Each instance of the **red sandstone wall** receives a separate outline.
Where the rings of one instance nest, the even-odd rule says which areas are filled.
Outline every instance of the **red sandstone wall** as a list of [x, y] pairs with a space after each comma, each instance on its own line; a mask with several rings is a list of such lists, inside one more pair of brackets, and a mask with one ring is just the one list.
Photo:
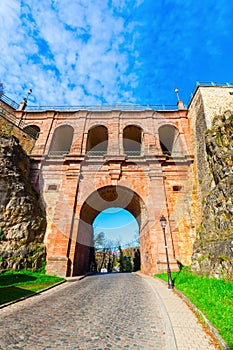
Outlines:
[[[27, 124], [40, 126], [41, 132], [32, 153], [32, 180], [39, 190], [46, 209], [48, 220], [48, 226], [45, 240], [47, 248], [47, 271], [62, 275], [77, 273], [79, 263], [86, 267], [89, 262], [88, 251], [78, 249], [76, 243], [80, 234], [84, 237], [91, 237], [90, 225], [85, 228], [80, 228], [80, 213], [86, 200], [91, 194], [105, 186], [125, 186], [138, 195], [145, 208], [143, 212], [143, 224], [141, 228], [141, 245], [142, 271], [149, 274], [165, 270], [166, 265], [163, 235], [159, 222], [159, 217], [163, 214], [170, 219], [167, 228], [169, 253], [172, 267], [177, 268], [176, 259], [185, 264], [190, 262], [194, 232], [189, 217], [189, 207], [186, 195], [188, 188], [189, 171], [191, 162], [190, 138], [186, 111], [143, 111], [137, 112], [125, 111], [104, 111], [92, 112], [88, 111], [64, 112], [55, 111], [33, 112], [25, 112], [24, 120]], [[107, 156], [97, 159], [86, 159], [86, 145], [88, 130], [95, 125], [105, 125], [108, 129], [108, 151]], [[69, 155], [62, 159], [52, 159], [47, 157], [55, 129], [60, 125], [71, 125], [74, 129], [73, 143]], [[177, 126], [183, 150], [183, 156], [179, 159], [166, 158], [162, 153], [159, 140], [159, 127], [166, 124]], [[123, 129], [129, 125], [135, 125], [142, 128], [143, 132], [142, 147], [142, 157], [125, 157], [123, 150]], [[182, 190], [178, 192], [173, 191], [173, 186], [181, 186]], [[133, 210], [133, 204], [129, 207]]]

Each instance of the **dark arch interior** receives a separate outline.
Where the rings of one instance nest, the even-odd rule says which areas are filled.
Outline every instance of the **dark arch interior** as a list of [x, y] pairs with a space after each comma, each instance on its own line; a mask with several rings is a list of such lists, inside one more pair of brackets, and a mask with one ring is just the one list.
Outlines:
[[159, 136], [160, 144], [163, 154], [166, 154], [170, 156], [175, 153], [180, 153], [181, 149], [180, 144], [179, 133], [177, 129], [173, 126], [169, 125], [164, 125], [159, 128]]
[[87, 142], [87, 146], [86, 148], [89, 155], [92, 154], [104, 154], [107, 152], [108, 138], [108, 131], [106, 127], [101, 125], [100, 125], [90, 129], [88, 132]]
[[78, 230], [74, 264], [74, 275], [81, 275], [89, 271], [92, 259], [93, 259], [93, 229], [92, 225], [94, 220], [99, 213], [108, 208], [114, 207], [123, 208], [129, 211], [134, 216], [138, 223], [139, 227], [143, 226], [147, 220], [147, 214], [145, 205], [141, 198], [132, 190], [123, 186], [106, 186], [91, 194], [87, 199], [83, 205], [80, 214], [80, 218]]
[[113, 207], [118, 207], [123, 208], [127, 210], [135, 217], [140, 227], [141, 221], [141, 215], [144, 214], [145, 209], [142, 200], [135, 192], [128, 188], [123, 186], [105, 186], [98, 190], [88, 197], [83, 206], [81, 210], [80, 216], [83, 221], [91, 225], [98, 214], [102, 211], [108, 208]]
[[35, 139], [38, 139], [39, 137], [40, 132], [40, 128], [36, 125], [30, 125], [26, 126], [23, 130], [30, 135]]
[[128, 154], [129, 155], [140, 155], [141, 151], [142, 135], [142, 131], [140, 127], [133, 125], [128, 125], [123, 131], [123, 141], [124, 153]]
[[74, 131], [73, 127], [68, 125], [63, 125], [58, 127], [57, 127], [54, 132], [52, 140], [50, 147], [49, 154], [51, 156], [61, 156], [69, 153], [72, 144]]

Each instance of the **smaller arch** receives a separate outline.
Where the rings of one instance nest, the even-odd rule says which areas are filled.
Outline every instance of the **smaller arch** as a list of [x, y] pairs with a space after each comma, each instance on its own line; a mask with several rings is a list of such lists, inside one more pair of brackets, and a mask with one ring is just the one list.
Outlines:
[[125, 127], [123, 131], [123, 143], [124, 153], [130, 156], [137, 156], [141, 155], [142, 141], [142, 128], [138, 126], [134, 125], [129, 125]]
[[87, 140], [86, 149], [87, 153], [92, 156], [95, 155], [103, 155], [107, 153], [108, 141], [108, 130], [106, 126], [102, 125], [98, 125], [93, 127], [88, 130]]
[[74, 131], [73, 127], [69, 125], [61, 125], [56, 128], [53, 135], [49, 151], [49, 156], [56, 157], [60, 157], [69, 154], [71, 147], [73, 139]]
[[23, 130], [28, 134], [33, 137], [33, 138], [37, 140], [38, 139], [40, 134], [40, 130], [39, 126], [35, 125], [27, 125]]
[[170, 156], [177, 154], [175, 155], [180, 155], [182, 152], [181, 142], [179, 134], [179, 130], [176, 127], [169, 124], [167, 124], [161, 126], [158, 131], [159, 131], [159, 138], [161, 149], [163, 154]]

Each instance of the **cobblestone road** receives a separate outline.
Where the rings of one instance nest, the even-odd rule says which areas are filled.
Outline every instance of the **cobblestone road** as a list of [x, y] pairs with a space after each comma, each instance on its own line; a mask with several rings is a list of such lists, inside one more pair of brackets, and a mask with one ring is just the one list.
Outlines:
[[119, 274], [115, 273], [90, 276], [80, 281], [64, 284], [40, 295], [9, 306], [1, 310], [0, 329], [0, 348], [4, 350], [14, 350], [18, 349], [29, 350], [54, 349], [85, 349], [90, 350], [97, 349], [148, 349], [169, 350], [173, 349], [168, 343], [167, 325], [163, 313], [149, 284], [142, 278], [134, 274]]

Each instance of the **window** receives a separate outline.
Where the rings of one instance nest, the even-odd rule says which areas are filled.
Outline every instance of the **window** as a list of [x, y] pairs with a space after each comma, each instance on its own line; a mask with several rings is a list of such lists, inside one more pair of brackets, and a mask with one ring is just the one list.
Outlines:
[[40, 128], [38, 126], [34, 125], [29, 125], [27, 126], [23, 129], [24, 131], [35, 139], [37, 140], [39, 137], [40, 132]]
[[72, 144], [74, 131], [73, 127], [72, 127], [68, 125], [64, 125], [57, 127], [54, 132], [52, 140], [50, 147], [49, 154], [50, 157], [62, 157], [69, 153]]
[[138, 156], [141, 154], [142, 134], [142, 130], [140, 127], [132, 125], [128, 125], [123, 131], [123, 142], [124, 152], [126, 155], [133, 156]]
[[107, 153], [108, 139], [108, 130], [105, 126], [101, 125], [92, 128], [88, 131], [87, 144], [86, 151], [87, 149], [87, 154], [90, 156], [101, 156]]
[[165, 154], [169, 156], [182, 154], [181, 153], [181, 144], [179, 135], [179, 131], [173, 126], [169, 125], [164, 125], [159, 128], [159, 137], [161, 149], [163, 154]]

